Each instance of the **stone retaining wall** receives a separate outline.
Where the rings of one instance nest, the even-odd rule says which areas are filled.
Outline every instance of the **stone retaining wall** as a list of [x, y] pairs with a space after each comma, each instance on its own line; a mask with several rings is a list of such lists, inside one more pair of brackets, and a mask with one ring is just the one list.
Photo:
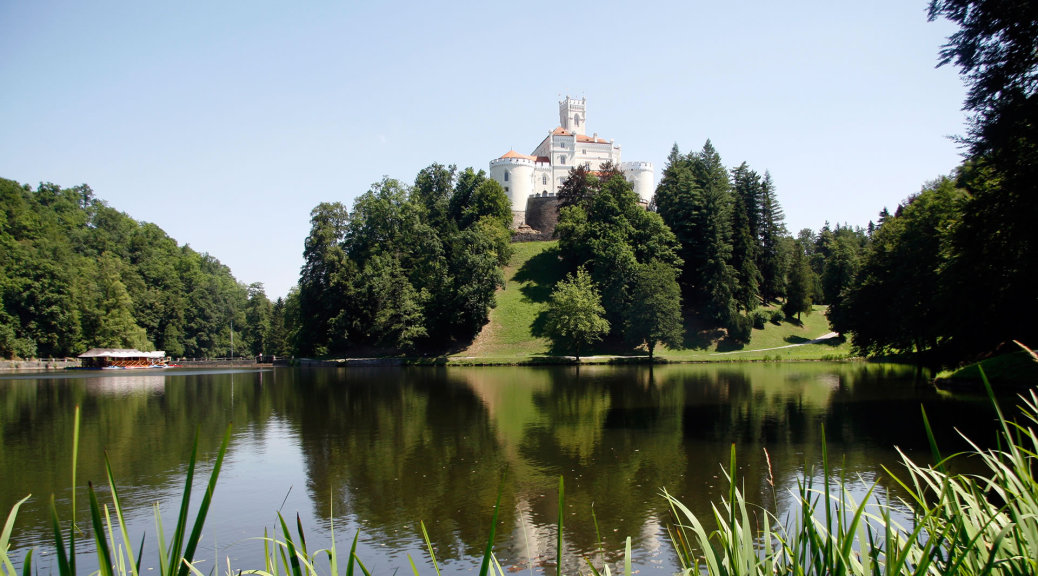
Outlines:
[[80, 367], [80, 359], [67, 359], [39, 359], [17, 360], [0, 360], [0, 372], [43, 370], [62, 370], [68, 367]]

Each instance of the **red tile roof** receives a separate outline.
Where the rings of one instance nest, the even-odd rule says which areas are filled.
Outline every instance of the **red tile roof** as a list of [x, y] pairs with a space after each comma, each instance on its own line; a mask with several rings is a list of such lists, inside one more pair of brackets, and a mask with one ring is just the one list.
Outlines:
[[531, 160], [537, 160], [537, 157], [528, 155], [524, 155], [517, 152], [513, 149], [508, 152], [499, 158], [517, 158]]

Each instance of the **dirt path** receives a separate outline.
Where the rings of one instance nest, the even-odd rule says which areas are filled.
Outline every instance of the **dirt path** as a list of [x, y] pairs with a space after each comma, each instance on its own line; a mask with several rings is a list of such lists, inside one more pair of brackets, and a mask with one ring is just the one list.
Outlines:
[[749, 350], [740, 350], [727, 352], [715, 353], [710, 355], [724, 355], [744, 353], [759, 352], [777, 350], [791, 348], [811, 344], [819, 343], [839, 336], [839, 333], [835, 332], [830, 332], [816, 338], [805, 342], [791, 344], [784, 346], [770, 348]]

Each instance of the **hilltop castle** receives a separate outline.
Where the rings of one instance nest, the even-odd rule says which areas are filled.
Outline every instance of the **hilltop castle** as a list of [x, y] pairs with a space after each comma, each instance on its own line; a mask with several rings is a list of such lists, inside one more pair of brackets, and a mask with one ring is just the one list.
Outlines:
[[[601, 139], [596, 132], [589, 137], [586, 133], [586, 98], [577, 99], [567, 96], [559, 105], [560, 126], [551, 131], [529, 156], [512, 150], [490, 162], [490, 176], [502, 186], [512, 204], [513, 228], [528, 225], [544, 232], [543, 213], [546, 209], [557, 210], [557, 194], [572, 168], [587, 164], [593, 172], [607, 162], [619, 166], [641, 200], [648, 204], [654, 192], [654, 175], [652, 162], [621, 162], [621, 147], [612, 140]], [[548, 218], [550, 227], [554, 229], [554, 218]]]

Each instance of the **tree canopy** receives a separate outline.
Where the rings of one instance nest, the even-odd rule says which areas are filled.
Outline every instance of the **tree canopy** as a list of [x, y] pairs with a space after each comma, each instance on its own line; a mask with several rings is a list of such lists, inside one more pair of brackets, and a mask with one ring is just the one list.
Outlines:
[[494, 304], [494, 290], [503, 283], [501, 268], [510, 255], [508, 226], [513, 216], [504, 190], [483, 172], [433, 164], [419, 172], [412, 187], [386, 177], [357, 198], [350, 213], [340, 203], [322, 203], [313, 209], [310, 235], [306, 241], [299, 290], [299, 329], [294, 340], [299, 353], [323, 355], [365, 349], [393, 350], [442, 349], [473, 337], [485, 323]]
[[609, 323], [605, 317], [605, 312], [599, 295], [590, 276], [584, 268], [579, 268], [576, 272], [558, 283], [553, 290], [550, 299], [545, 330], [556, 348], [573, 351], [578, 361], [582, 351], [588, 346], [602, 339], [609, 330]]
[[[35, 188], [0, 178], [0, 357], [74, 356], [91, 347], [132, 347], [146, 350], [161, 349], [173, 356], [223, 356], [232, 354], [232, 338], [237, 354], [249, 353], [263, 329], [250, 325], [245, 312], [250, 298], [248, 288], [233, 277], [229, 269], [211, 256], [180, 245], [153, 223], [138, 222], [97, 198], [88, 185], [64, 188], [46, 182]], [[259, 307], [266, 298], [259, 288], [250, 295]]]

